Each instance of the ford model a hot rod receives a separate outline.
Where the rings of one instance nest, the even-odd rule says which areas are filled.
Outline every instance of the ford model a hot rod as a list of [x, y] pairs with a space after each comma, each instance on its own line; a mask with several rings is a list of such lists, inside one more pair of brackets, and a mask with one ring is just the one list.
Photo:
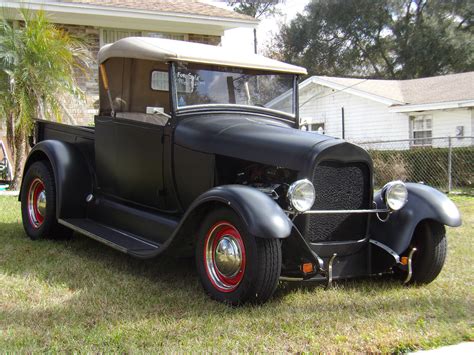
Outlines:
[[32, 239], [76, 231], [139, 258], [153, 258], [166, 250], [181, 255], [195, 255], [198, 274], [207, 293], [215, 299], [233, 304], [267, 301], [280, 280], [327, 280], [394, 272], [407, 282], [428, 283], [435, 279], [443, 265], [446, 253], [445, 225], [458, 226], [462, 223], [457, 208], [446, 196], [429, 186], [393, 181], [374, 194], [372, 160], [362, 148], [339, 139], [299, 130], [297, 79], [305, 69], [254, 55], [244, 56], [216, 47], [170, 40], [145, 38], [127, 38], [102, 48], [99, 54], [100, 70], [100, 113], [95, 118], [95, 127], [75, 127], [43, 121], [37, 121], [32, 150], [27, 161], [20, 195], [24, 228]]

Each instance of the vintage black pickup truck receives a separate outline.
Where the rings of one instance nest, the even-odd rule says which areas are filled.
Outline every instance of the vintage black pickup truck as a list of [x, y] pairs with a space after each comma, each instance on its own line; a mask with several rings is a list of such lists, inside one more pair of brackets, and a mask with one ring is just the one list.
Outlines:
[[[444, 194], [426, 185], [393, 181], [374, 194], [372, 160], [364, 149], [340, 139], [299, 130], [297, 76], [307, 74], [305, 69], [255, 55], [245, 55], [206, 45], [153, 38], [125, 38], [102, 48], [99, 54], [100, 72], [100, 108], [93, 127], [77, 127], [37, 120], [30, 154], [25, 166], [20, 196], [24, 229], [32, 239], [78, 232], [138, 258], [153, 258], [166, 251], [181, 256], [195, 256], [198, 275], [206, 292], [214, 299], [232, 304], [267, 301], [281, 280], [320, 280], [330, 284], [333, 279], [391, 273], [407, 283], [427, 283], [433, 281], [442, 269], [446, 253], [445, 225], [459, 226], [461, 221], [458, 209]], [[290, 100], [280, 100], [283, 94]]]

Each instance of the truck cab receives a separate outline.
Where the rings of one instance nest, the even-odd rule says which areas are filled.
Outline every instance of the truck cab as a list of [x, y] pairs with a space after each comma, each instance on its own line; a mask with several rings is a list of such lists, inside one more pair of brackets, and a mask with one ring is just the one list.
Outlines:
[[399, 181], [388, 182], [382, 190], [374, 192], [372, 160], [366, 150], [340, 139], [302, 131], [298, 115], [298, 80], [306, 69], [256, 55], [246, 55], [207, 45], [162, 39], [130, 37], [104, 47], [99, 52], [100, 108], [93, 127], [75, 127], [44, 121], [37, 121], [33, 146], [26, 164], [20, 197], [25, 231], [33, 239], [78, 232], [138, 258], [154, 258], [165, 252], [183, 256], [194, 256], [198, 273], [204, 289], [212, 298], [227, 303], [264, 302], [271, 297], [280, 280], [296, 281], [319, 280], [331, 284], [333, 279], [392, 273], [399, 274], [406, 283], [430, 283], [441, 271], [446, 250], [445, 225], [456, 226], [462, 223], [456, 206], [440, 192], [427, 186]]

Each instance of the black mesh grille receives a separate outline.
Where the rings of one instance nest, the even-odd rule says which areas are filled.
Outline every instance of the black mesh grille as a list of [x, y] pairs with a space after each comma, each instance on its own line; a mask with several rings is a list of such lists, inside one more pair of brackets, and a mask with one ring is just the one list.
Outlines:
[[[366, 209], [370, 207], [369, 204], [370, 173], [367, 165], [362, 163], [356, 163], [344, 164], [336, 162], [329, 161], [321, 163], [314, 168], [312, 179], [316, 193], [316, 201], [311, 209], [316, 210]], [[365, 236], [368, 218], [367, 214], [324, 214], [322, 215], [306, 215], [306, 238], [312, 242], [339, 241], [358, 240]]]

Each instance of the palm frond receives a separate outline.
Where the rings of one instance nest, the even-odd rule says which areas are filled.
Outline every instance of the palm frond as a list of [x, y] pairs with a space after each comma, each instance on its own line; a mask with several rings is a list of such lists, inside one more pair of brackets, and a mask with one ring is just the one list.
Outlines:
[[15, 28], [3, 18], [0, 24], [0, 72], [3, 78], [14, 85], [0, 85], [0, 110], [4, 112], [13, 110], [11, 106], [15, 107], [15, 122], [16, 130], [29, 130], [32, 126], [32, 119], [42, 113], [49, 119], [61, 120], [61, 100], [66, 92], [80, 99], [84, 99], [84, 94], [77, 84], [75, 77], [75, 72], [89, 73], [89, 65], [92, 61], [91, 56], [83, 40], [71, 36], [48, 21], [46, 14], [42, 11], [33, 12], [26, 9], [20, 9], [21, 26]]

